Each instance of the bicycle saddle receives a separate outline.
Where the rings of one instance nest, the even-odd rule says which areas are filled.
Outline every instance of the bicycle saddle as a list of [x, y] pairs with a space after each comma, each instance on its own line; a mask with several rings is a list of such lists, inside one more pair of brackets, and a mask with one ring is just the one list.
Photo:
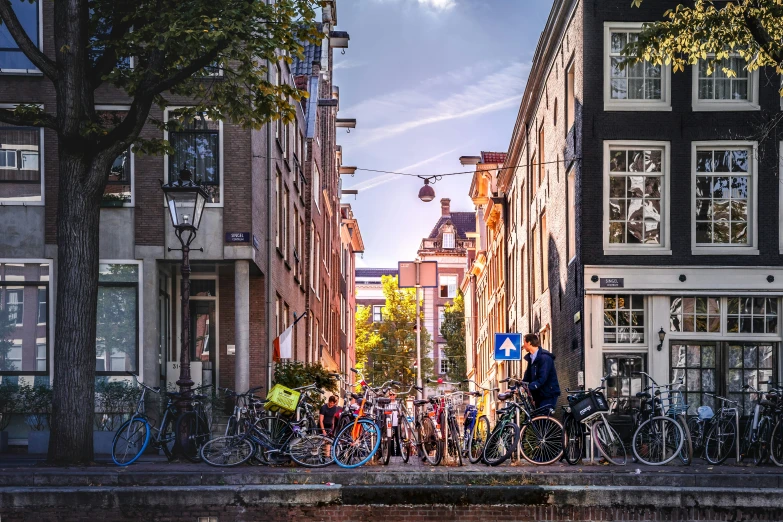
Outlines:
[[414, 400], [413, 403], [416, 406], [420, 406], [428, 404], [429, 401], [427, 400]]
[[387, 398], [378, 398], [375, 402], [379, 405], [387, 405], [391, 403], [391, 399]]
[[508, 391], [510, 392], [500, 393], [498, 395], [498, 400], [504, 401], [512, 397], [513, 395], [513, 391]]

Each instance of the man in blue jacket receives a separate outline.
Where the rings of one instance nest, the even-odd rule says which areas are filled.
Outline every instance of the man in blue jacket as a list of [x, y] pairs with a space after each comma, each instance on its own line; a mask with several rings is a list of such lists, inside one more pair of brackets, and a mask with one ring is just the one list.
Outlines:
[[540, 348], [540, 342], [537, 335], [531, 333], [524, 336], [523, 348], [527, 353], [524, 357], [528, 364], [523, 379], [527, 383], [536, 407], [540, 408], [548, 406], [554, 409], [560, 394], [560, 389], [554, 362], [554, 355], [544, 349]]

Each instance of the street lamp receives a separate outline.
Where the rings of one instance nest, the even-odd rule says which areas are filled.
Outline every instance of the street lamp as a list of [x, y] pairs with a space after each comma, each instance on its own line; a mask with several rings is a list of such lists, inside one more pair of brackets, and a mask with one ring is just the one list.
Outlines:
[[424, 202], [431, 202], [435, 197], [435, 192], [430, 184], [430, 180], [428, 178], [424, 178], [424, 184], [421, 188], [418, 195], [419, 199]]
[[190, 288], [190, 267], [189, 258], [190, 246], [196, 236], [208, 196], [200, 184], [192, 180], [192, 174], [188, 169], [182, 169], [177, 180], [166, 184], [161, 183], [161, 187], [164, 193], [172, 225], [179, 240], [182, 248], [176, 249], [169, 248], [168, 251], [181, 250], [183, 254], [181, 268], [182, 281], [181, 292], [182, 320], [182, 341], [180, 357], [180, 371], [179, 378], [176, 383], [180, 390], [181, 398], [177, 402], [177, 409], [181, 413], [189, 409], [193, 383], [190, 373], [190, 315], [189, 310]]
[[666, 333], [662, 327], [658, 333], [659, 340], [660, 342], [657, 348], [658, 351], [662, 351], [663, 343], [665, 339]]

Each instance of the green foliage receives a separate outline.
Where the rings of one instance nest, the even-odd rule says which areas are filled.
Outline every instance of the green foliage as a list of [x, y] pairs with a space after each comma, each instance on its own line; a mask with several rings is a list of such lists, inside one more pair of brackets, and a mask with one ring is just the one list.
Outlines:
[[96, 383], [95, 422], [96, 429], [100, 431], [114, 431], [127, 419], [128, 415], [134, 412], [141, 394], [141, 389], [126, 381], [110, 381], [101, 379]]
[[462, 292], [459, 292], [453, 302], [445, 306], [444, 320], [440, 327], [440, 331], [441, 335], [446, 341], [445, 353], [449, 360], [447, 377], [450, 382], [461, 381], [467, 378], [466, 357], [465, 326], [465, 319], [464, 298]]
[[44, 431], [48, 426], [48, 419], [51, 412], [52, 402], [52, 390], [49, 386], [41, 385], [23, 385], [19, 387], [18, 400], [19, 412], [25, 415], [25, 421], [32, 430], [37, 431]]
[[[383, 322], [373, 323], [371, 307], [358, 306], [356, 314], [356, 344], [357, 366], [362, 369], [368, 382], [376, 385], [389, 380], [397, 380], [408, 386], [416, 382], [416, 312], [415, 290], [411, 289], [399, 289], [396, 276], [383, 276], [382, 283], [386, 301], [383, 313]], [[431, 336], [422, 325], [421, 340], [422, 380], [432, 375], [432, 360], [428, 357], [431, 347]], [[421, 315], [423, 324], [423, 309]]]
[[0, 371], [12, 371], [20, 369], [15, 367], [14, 363], [8, 359], [10, 351], [13, 346], [12, 335], [16, 329], [16, 321], [9, 318], [8, 307], [4, 309], [0, 309]]
[[[274, 366], [273, 384], [280, 384], [289, 388], [296, 388], [310, 385], [314, 383], [321, 389], [333, 393], [338, 393], [339, 389], [339, 382], [336, 378], [331, 376], [329, 371], [320, 363], [305, 363], [293, 361], [292, 362], [278, 363]], [[320, 406], [324, 402], [324, 398], [317, 390], [310, 393], [310, 399], [316, 404]]]
[[[655, 64], [671, 65], [674, 72], [684, 71], [686, 65], [693, 65], [704, 59], [707, 65], [707, 73], [711, 74], [718, 68], [729, 77], [735, 77], [737, 72], [721, 61], [733, 54], [739, 55], [745, 63], [744, 68], [751, 72], [765, 66], [776, 67], [777, 73], [782, 73], [783, 51], [783, 0], [737, 0], [733, 2], [721, 2], [709, 0], [696, 0], [692, 7], [680, 5], [663, 13], [665, 20], [645, 25], [636, 42], [629, 43], [622, 53], [627, 57], [626, 64], [645, 59]], [[632, 6], [639, 7], [644, 0], [632, 0]]]
[[0, 431], [5, 430], [9, 425], [11, 417], [18, 409], [18, 395], [19, 389], [18, 385], [7, 382], [0, 383]]

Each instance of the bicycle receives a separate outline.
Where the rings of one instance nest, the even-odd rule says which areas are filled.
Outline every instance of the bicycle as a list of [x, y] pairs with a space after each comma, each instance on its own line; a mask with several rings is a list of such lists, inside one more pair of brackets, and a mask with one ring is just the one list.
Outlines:
[[[440, 421], [441, 433], [443, 436], [444, 455], [446, 453], [456, 460], [458, 466], [462, 466], [462, 456], [463, 446], [462, 439], [455, 411], [455, 404], [458, 398], [462, 398], [464, 394], [461, 390], [436, 396], [440, 406], [438, 413]], [[448, 382], [438, 379], [437, 384], [444, 384], [454, 386], [459, 386], [467, 382], [466, 380], [459, 382]], [[427, 379], [427, 383], [433, 383], [432, 379]]]
[[[415, 448], [422, 461], [433, 463], [427, 458], [428, 454], [425, 450], [423, 443], [424, 437], [422, 423], [425, 418], [429, 420], [425, 413], [422, 412], [422, 407], [428, 403], [426, 400], [413, 400], [414, 409], [413, 416], [411, 416], [405, 405], [405, 401], [398, 401], [398, 426], [400, 442], [400, 451], [403, 462], [407, 464]], [[422, 393], [424, 388], [412, 385], [407, 392], [402, 393], [398, 393], [398, 396], [408, 396], [414, 389]], [[413, 419], [413, 425], [412, 425], [408, 418]]]
[[[718, 413], [712, 420], [710, 428], [706, 435], [706, 439], [704, 445], [704, 455], [708, 462], [715, 465], [723, 463], [728, 457], [736, 441], [737, 434], [738, 402], [706, 392], [703, 394], [713, 397], [722, 403]], [[725, 404], [734, 405], [726, 407]]]
[[[740, 461], [744, 460], [748, 456], [752, 457], [754, 464], [760, 465], [769, 461], [770, 453], [771, 438], [773, 427], [773, 416], [775, 413], [775, 403], [768, 399], [762, 398], [762, 392], [749, 384], [743, 385], [743, 390], [751, 390], [757, 397], [753, 410], [753, 414], [747, 423], [744, 435], [741, 440], [740, 453]], [[768, 397], [773, 396], [770, 393]]]
[[466, 454], [470, 462], [474, 464], [482, 460], [483, 456], [483, 450], [488, 438], [490, 431], [490, 424], [488, 414], [490, 410], [490, 406], [489, 402], [493, 392], [499, 391], [499, 388], [487, 389], [483, 388], [473, 381], [472, 382], [482, 390], [469, 393], [476, 398], [481, 397], [477, 406], [471, 406], [466, 409], [465, 422], [465, 437]]
[[[632, 450], [636, 461], [649, 465], [662, 465], [668, 463], [680, 454], [684, 441], [684, 433], [678, 422], [664, 414], [659, 388], [661, 388], [650, 375], [644, 372], [633, 372], [633, 375], [642, 375], [648, 378], [651, 385], [635, 395], [641, 399], [641, 406], [634, 417], [635, 429], [632, 441]], [[671, 386], [678, 383], [663, 386]], [[648, 394], [647, 390], [653, 392]]]
[[[191, 462], [197, 463], [201, 461], [200, 451], [202, 446], [210, 439], [211, 433], [211, 424], [208, 417], [206, 408], [208, 397], [201, 394], [193, 394], [191, 403], [193, 409], [178, 416], [175, 431], [181, 455]], [[200, 391], [211, 387], [211, 384], [196, 388]]]
[[589, 432], [593, 441], [601, 454], [607, 462], [617, 465], [625, 465], [627, 461], [627, 455], [626, 450], [619, 434], [611, 425], [606, 417], [607, 413], [611, 414], [611, 409], [601, 391], [605, 389], [604, 383], [610, 376], [606, 376], [601, 379], [601, 387], [585, 390], [565, 390], [570, 394], [567, 398], [569, 405], [563, 407], [563, 434], [564, 458], [571, 465], [575, 465], [581, 460], [583, 452], [585, 435]]
[[715, 418], [715, 415], [711, 407], [705, 405], [697, 408], [697, 415], [688, 419], [688, 428], [691, 436], [692, 450], [692, 457], [703, 456], [704, 449], [706, 442], [706, 434], [711, 428]]
[[[173, 425], [177, 412], [174, 406], [174, 400], [181, 397], [180, 393], [164, 392], [169, 397], [160, 422], [160, 429], [152, 426], [146, 414], [145, 398], [148, 391], [157, 394], [161, 393], [160, 387], [151, 387], [139, 381], [135, 374], [131, 374], [136, 384], [142, 386], [142, 392], [137, 402], [136, 409], [129, 419], [120, 426], [113, 439], [112, 446], [112, 461], [119, 466], [127, 466], [138, 460], [151, 442], [154, 448], [162, 450], [169, 461], [173, 458], [173, 449], [176, 439], [176, 435]], [[157, 431], [156, 435], [152, 438], [152, 431]]]
[[[372, 416], [372, 401], [368, 401], [368, 396], [377, 392], [366, 383], [358, 370], [352, 368], [351, 371], [362, 377], [360, 383], [365, 392], [361, 398], [359, 410], [351, 423], [343, 427], [335, 438], [333, 448], [333, 457], [338, 466], [346, 468], [353, 468], [361, 466], [373, 458], [379, 447], [381, 440], [381, 431]], [[368, 409], [366, 414], [364, 408]]]
[[770, 458], [775, 465], [779, 466], [783, 466], [783, 404], [781, 404], [781, 395], [783, 395], [783, 388], [778, 384], [771, 381], [759, 383], [762, 384], [769, 384], [772, 393], [767, 394], [766, 398], [772, 402], [774, 406], [774, 411], [775, 421], [774, 426], [770, 435]]

